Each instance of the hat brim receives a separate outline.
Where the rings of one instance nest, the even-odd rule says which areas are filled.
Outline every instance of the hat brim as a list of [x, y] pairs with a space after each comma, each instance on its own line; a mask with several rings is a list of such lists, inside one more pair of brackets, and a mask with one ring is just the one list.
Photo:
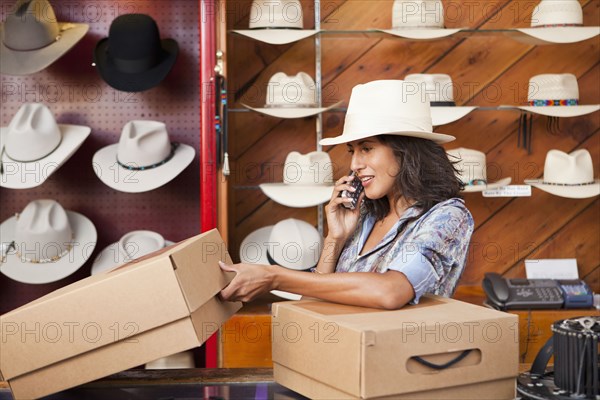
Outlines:
[[319, 107], [315, 108], [303, 107], [296, 108], [288, 107], [280, 107], [258, 108], [252, 107], [243, 103], [241, 103], [243, 106], [253, 111], [261, 113], [270, 116], [286, 119], [290, 119], [303, 118], [313, 116], [329, 110], [330, 109], [338, 106], [342, 103], [340, 102], [327, 107]]
[[450, 36], [462, 30], [464, 28], [452, 29], [441, 29], [438, 28], [434, 29], [400, 29], [378, 30], [384, 33], [408, 39], [425, 40], [438, 39]]
[[557, 196], [576, 199], [589, 198], [600, 195], [600, 180], [595, 180], [593, 184], [586, 185], [568, 186], [552, 185], [543, 183], [541, 180], [525, 180], [524, 183], [532, 186], [549, 193]]
[[[119, 241], [111, 244], [102, 250], [96, 257], [91, 268], [91, 275], [95, 275], [103, 272], [107, 272], [112, 270], [130, 261], [126, 259], [119, 250]], [[165, 240], [165, 247], [173, 245], [175, 243], [171, 241]]]
[[471, 185], [467, 186], [463, 189], [463, 193], [472, 193], [483, 192], [483, 191], [496, 189], [501, 187], [509, 185], [513, 179], [511, 177], [507, 177], [495, 182], [484, 185]]
[[339, 136], [331, 138], [326, 138], [319, 141], [319, 145], [333, 145], [351, 142], [369, 137], [384, 135], [392, 135], [412, 137], [420, 138], [434, 141], [436, 143], [441, 144], [450, 142], [456, 139], [454, 136], [439, 133], [418, 131], [384, 131], [380, 132], [366, 132], [357, 135], [343, 134]]
[[554, 117], [576, 117], [586, 115], [600, 110], [600, 105], [579, 105], [577, 106], [518, 106], [517, 108], [522, 110], [541, 115], [549, 116]]
[[[91, 127], [63, 124], [57, 124], [62, 135], [61, 141], [58, 147], [51, 153], [45, 157], [39, 160], [31, 162], [21, 162], [10, 159], [6, 151], [2, 155], [2, 160], [4, 171], [0, 176], [0, 187], [15, 189], [28, 189], [41, 185], [63, 164], [76, 152], [89, 135], [91, 131]], [[8, 127], [0, 127], [0, 149], [3, 148], [8, 132]]]
[[172, 39], [165, 39], [161, 40], [161, 45], [163, 52], [163, 57], [161, 61], [152, 68], [146, 71], [138, 73], [126, 73], [120, 70], [113, 64], [112, 59], [108, 57], [108, 38], [104, 38], [97, 43], [94, 53], [94, 61], [99, 72], [103, 80], [112, 87], [120, 91], [133, 92], [138, 92], [150, 89], [156, 86], [165, 79], [175, 63], [179, 51], [179, 47], [176, 41]]
[[83, 38], [89, 29], [89, 25], [78, 23], [58, 23], [60, 31], [60, 39], [45, 47], [36, 50], [24, 51], [13, 50], [5, 46], [4, 41], [4, 22], [0, 26], [0, 73], [8, 75], [29, 75], [41, 71], [53, 63], [67, 52], [79, 41]]
[[431, 106], [432, 126], [439, 126], [451, 123], [456, 121], [464, 117], [477, 108], [478, 107], [472, 106]]
[[105, 147], [99, 150], [94, 154], [93, 159], [94, 172], [103, 183], [116, 190], [129, 193], [139, 193], [149, 191], [164, 185], [172, 180], [182, 172], [193, 160], [195, 156], [195, 150], [190, 146], [185, 144], [181, 144], [175, 149], [175, 153], [171, 159], [164, 164], [154, 168], [145, 170], [129, 170], [118, 165], [117, 160], [118, 144], [113, 144]]
[[265, 183], [258, 185], [264, 194], [274, 201], [285, 206], [295, 208], [300, 208], [313, 207], [324, 203], [330, 200], [333, 192], [333, 185], [297, 185], [281, 183]]
[[318, 33], [318, 30], [280, 29], [255, 29], [251, 30], [234, 30], [233, 32], [247, 37], [252, 39], [270, 44], [279, 45], [292, 43], [312, 36]]
[[[86, 217], [81, 214], [66, 210], [67, 216], [74, 235], [73, 246], [70, 251], [55, 262], [39, 264], [22, 261], [13, 249], [6, 256], [5, 262], [0, 265], [0, 272], [12, 279], [19, 282], [31, 284], [43, 284], [58, 281], [76, 272], [88, 259], [96, 246], [97, 238], [97, 232], [93, 223]], [[17, 220], [14, 216], [0, 224], [0, 235], [3, 247], [14, 240]]]
[[[586, 40], [594, 37], [600, 35], [600, 27], [542, 27], [538, 28], [520, 28], [516, 30], [519, 34], [509, 33], [508, 35], [514, 39], [523, 43], [533, 45], [574, 43]], [[520, 34], [526, 34], [524, 36]]]
[[[270, 264], [267, 258], [267, 244], [269, 243], [271, 232], [274, 226], [272, 225], [266, 227], [260, 228], [250, 233], [242, 242], [240, 248], [240, 259], [242, 263], [253, 264], [268, 265]], [[296, 294], [278, 290], [272, 290], [270, 293], [282, 298], [290, 300], [300, 300], [303, 296]]]

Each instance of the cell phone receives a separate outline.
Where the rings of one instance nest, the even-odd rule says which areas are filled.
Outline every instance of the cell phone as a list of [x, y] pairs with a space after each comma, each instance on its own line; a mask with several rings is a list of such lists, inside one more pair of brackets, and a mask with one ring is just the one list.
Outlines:
[[340, 197], [347, 198], [352, 198], [352, 203], [342, 203], [344, 207], [353, 210], [356, 208], [359, 198], [364, 189], [362, 182], [358, 179], [356, 174], [351, 170], [349, 174], [355, 177], [349, 184], [357, 190], [353, 192], [347, 190], [343, 190], [340, 194]]

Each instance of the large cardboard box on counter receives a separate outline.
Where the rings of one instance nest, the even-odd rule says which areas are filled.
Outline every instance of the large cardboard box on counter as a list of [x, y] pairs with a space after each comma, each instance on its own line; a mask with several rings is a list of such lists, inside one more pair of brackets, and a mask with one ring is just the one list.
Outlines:
[[241, 303], [224, 303], [215, 295], [230, 282], [234, 274], [222, 272], [218, 265], [219, 260], [231, 261], [224, 243], [216, 230], [212, 230], [140, 259], [107, 273], [92, 276], [55, 291], [37, 300], [1, 316], [0, 371], [17, 399], [28, 399], [41, 397], [176, 353], [199, 346], [219, 329], [220, 325], [241, 307]]
[[[418, 305], [410, 305], [395, 311], [390, 311], [348, 306], [312, 300], [275, 303], [272, 312], [274, 377], [277, 382], [305, 396], [315, 399], [353, 398], [436, 399], [515, 399], [515, 379], [518, 373], [518, 319], [513, 315], [450, 299], [428, 295], [423, 297]], [[457, 361], [444, 369], [436, 369], [418, 362], [414, 357], [439, 366]]]

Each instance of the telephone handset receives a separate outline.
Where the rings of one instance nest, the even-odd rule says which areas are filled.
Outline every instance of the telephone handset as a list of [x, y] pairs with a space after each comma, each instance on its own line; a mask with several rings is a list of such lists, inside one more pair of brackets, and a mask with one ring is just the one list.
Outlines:
[[546, 309], [561, 308], [564, 302], [563, 293], [557, 281], [549, 279], [504, 279], [499, 274], [493, 273], [486, 273], [483, 282], [483, 288], [492, 306], [502, 310], [511, 309]]

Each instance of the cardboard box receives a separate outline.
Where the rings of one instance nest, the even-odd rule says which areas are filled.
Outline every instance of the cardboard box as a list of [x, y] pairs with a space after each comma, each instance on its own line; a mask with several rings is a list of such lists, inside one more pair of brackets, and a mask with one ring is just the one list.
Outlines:
[[216, 294], [231, 281], [235, 273], [223, 273], [217, 264], [219, 260], [232, 261], [217, 230], [212, 230], [130, 263], [110, 272], [92, 276], [62, 288], [0, 317], [1, 334], [0, 373], [9, 384], [15, 398], [29, 399], [44, 396], [100, 378], [156, 359], [199, 346], [219, 329], [220, 325], [241, 307], [241, 303], [222, 302]]
[[[310, 300], [277, 303], [273, 305], [273, 352], [274, 374], [276, 382], [307, 397], [317, 399], [348, 398], [382, 398], [391, 396], [395, 399], [515, 399], [515, 379], [518, 374], [518, 320], [516, 316], [463, 302], [436, 296], [424, 296], [418, 305], [407, 306], [400, 310], [389, 311], [348, 306]], [[417, 362], [415, 356], [437, 365], [447, 364], [467, 351], [462, 359], [445, 369], [435, 369]]]

